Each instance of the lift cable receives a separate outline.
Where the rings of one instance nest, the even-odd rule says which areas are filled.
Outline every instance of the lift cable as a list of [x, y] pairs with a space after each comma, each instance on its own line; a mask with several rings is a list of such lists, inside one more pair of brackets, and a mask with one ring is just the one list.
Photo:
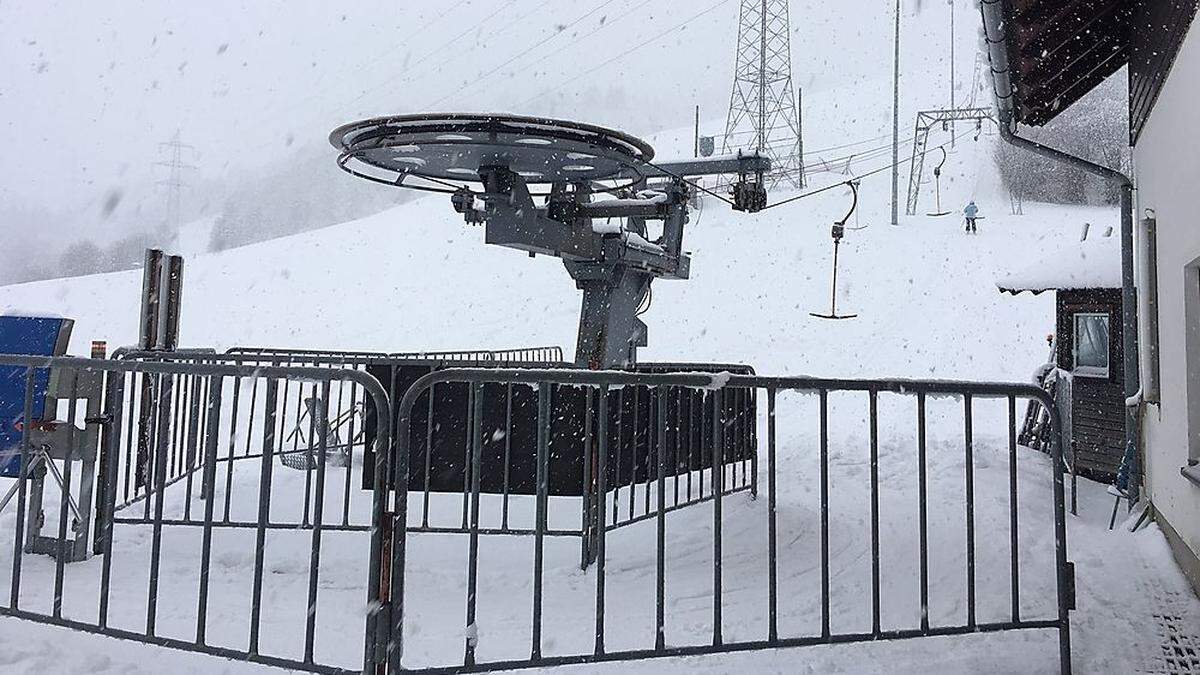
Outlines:
[[[846, 180], [821, 187], [766, 206], [763, 210], [774, 208], [842, 186], [847, 186], [852, 180], [858, 180], [875, 175], [912, 161], [910, 157], [877, 168], [867, 172], [853, 176]], [[933, 147], [938, 148], [943, 148], [959, 138], [968, 134], [964, 132], [955, 136], [950, 140]]]

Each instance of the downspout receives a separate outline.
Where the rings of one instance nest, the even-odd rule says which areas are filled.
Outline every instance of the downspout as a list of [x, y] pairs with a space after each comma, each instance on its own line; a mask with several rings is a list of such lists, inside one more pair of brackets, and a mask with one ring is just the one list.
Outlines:
[[1117, 170], [1094, 163], [1018, 135], [1014, 105], [1014, 88], [1009, 63], [1005, 0], [981, 0], [984, 34], [990, 63], [1001, 138], [1010, 144], [1030, 151], [1054, 161], [1075, 167], [1104, 179], [1120, 189], [1122, 277], [1122, 324], [1124, 391], [1127, 401], [1125, 424], [1126, 440], [1126, 456], [1138, 460], [1140, 456], [1140, 425], [1141, 403], [1138, 393], [1140, 389], [1137, 320], [1137, 303], [1134, 273], [1133, 208], [1133, 184], [1130, 178]]

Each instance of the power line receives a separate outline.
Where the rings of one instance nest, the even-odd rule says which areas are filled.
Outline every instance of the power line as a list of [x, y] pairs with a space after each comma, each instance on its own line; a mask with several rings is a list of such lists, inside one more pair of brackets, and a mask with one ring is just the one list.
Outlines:
[[[454, 91], [431, 103], [428, 107], [438, 106], [456, 94], [473, 88], [478, 83], [505, 68], [521, 58], [565, 33], [569, 29], [616, 1], [617, 0], [606, 0], [606, 1], [559, 29], [557, 26], [551, 34], [514, 55], [507, 60]], [[644, 0], [639, 5], [627, 11], [629, 13], [649, 3], [652, 0]], [[572, 40], [568, 45], [578, 43], [580, 40]], [[551, 53], [556, 55], [561, 49]], [[590, 33], [589, 37], [595, 33]]]
[[353, 103], [358, 101], [368, 94], [407, 75], [412, 69], [432, 57], [441, 53], [444, 49], [479, 27], [516, 2], [516, 0], [508, 0], [482, 19], [464, 30], [427, 53], [420, 59], [407, 65], [398, 73], [386, 79], [373, 87], [369, 87], [345, 103]]
[[661, 38], [675, 31], [708, 14], [722, 5], [728, 4], [731, 0], [719, 0], [719, 1], [682, 22], [667, 29], [607, 60], [590, 69], [583, 71], [553, 87], [542, 91], [523, 101], [519, 105], [524, 106], [546, 95], [557, 91], [581, 78], [599, 70], [655, 42]]

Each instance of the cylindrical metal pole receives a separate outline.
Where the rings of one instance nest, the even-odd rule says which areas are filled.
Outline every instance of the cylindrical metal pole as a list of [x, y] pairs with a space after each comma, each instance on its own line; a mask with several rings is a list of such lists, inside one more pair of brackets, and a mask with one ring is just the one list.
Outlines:
[[[950, 61], [949, 65], [950, 95], [950, 108], [955, 110], [956, 106], [955, 85], [955, 15], [954, 0], [949, 0], [950, 10]], [[953, 120], [950, 123], [951, 138], [950, 141], [951, 147], [955, 147], [955, 124]]]
[[893, 112], [892, 167], [892, 189], [891, 212], [891, 225], [898, 226], [899, 143], [899, 75], [900, 71], [899, 60], [900, 51], [899, 47], [900, 33], [900, 0], [896, 0], [895, 13], [894, 46], [894, 72], [893, 83], [894, 87]]
[[768, 0], [762, 0], [760, 8], [760, 45], [759, 58], [758, 124], [757, 145], [756, 150], [761, 153], [766, 145], [766, 138], [768, 131], [766, 117], [766, 63], [767, 41], [767, 10]]

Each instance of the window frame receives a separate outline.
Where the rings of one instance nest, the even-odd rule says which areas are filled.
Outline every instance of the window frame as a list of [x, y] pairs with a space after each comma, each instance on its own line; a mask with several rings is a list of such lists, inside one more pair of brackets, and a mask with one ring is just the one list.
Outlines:
[[[1112, 318], [1110, 312], [1102, 311], [1080, 311], [1071, 313], [1072, 349], [1072, 374], [1076, 376], [1107, 379], [1111, 376], [1112, 362], [1111, 346], [1112, 342], [1111, 335]], [[1084, 317], [1093, 318], [1102, 318], [1105, 322], [1108, 348], [1105, 353], [1105, 363], [1103, 367], [1079, 364], [1079, 319]]]

